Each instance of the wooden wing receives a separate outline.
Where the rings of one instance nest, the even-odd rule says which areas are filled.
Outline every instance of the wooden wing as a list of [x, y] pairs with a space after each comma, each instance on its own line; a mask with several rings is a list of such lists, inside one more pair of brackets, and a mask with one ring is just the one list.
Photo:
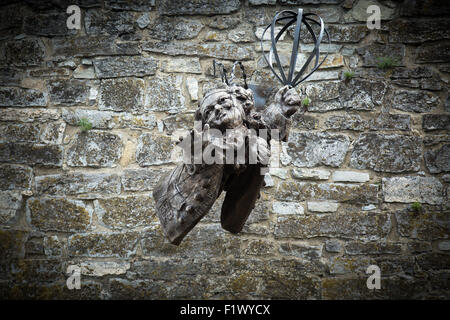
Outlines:
[[230, 176], [225, 187], [226, 194], [221, 211], [221, 224], [224, 229], [232, 233], [237, 233], [241, 231], [255, 205], [256, 200], [260, 197], [260, 190], [264, 182], [264, 175], [261, 175], [261, 165], [256, 164], [254, 165], [249, 165], [244, 171], [239, 174], [234, 174]]
[[179, 165], [173, 171], [163, 178], [155, 188], [153, 194], [156, 204], [156, 211], [165, 235], [172, 244], [178, 245], [188, 233], [210, 209], [217, 198], [219, 194], [223, 171], [223, 165], [212, 165], [202, 168], [200, 172], [192, 174], [187, 173], [187, 165]]

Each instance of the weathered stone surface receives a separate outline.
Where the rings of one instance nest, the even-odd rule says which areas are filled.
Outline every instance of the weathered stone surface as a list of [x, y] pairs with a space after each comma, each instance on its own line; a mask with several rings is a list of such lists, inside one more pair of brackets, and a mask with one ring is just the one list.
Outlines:
[[351, 8], [352, 10], [348, 14], [355, 20], [361, 22], [367, 22], [368, 18], [372, 13], [367, 13], [367, 8], [372, 5], [377, 5], [380, 9], [380, 20], [389, 20], [393, 18], [394, 12], [394, 8], [392, 8], [376, 1], [372, 0], [360, 0]]
[[450, 171], [450, 144], [445, 144], [440, 148], [426, 151], [424, 155], [425, 163], [430, 172], [433, 173], [447, 172]]
[[383, 103], [384, 97], [387, 89], [387, 85], [381, 81], [372, 81], [360, 79], [352, 79], [347, 83], [341, 83], [340, 89], [340, 101], [343, 107], [347, 109], [358, 110], [373, 110], [377, 106]]
[[247, 244], [246, 242], [246, 247], [243, 252], [247, 255], [252, 256], [267, 256], [272, 255], [275, 251], [275, 247], [273, 243], [269, 241], [257, 239], [253, 240], [249, 240]]
[[81, 80], [49, 80], [47, 84], [50, 100], [53, 104], [58, 105], [71, 105], [82, 104], [86, 103], [89, 95], [89, 87], [85, 81]]
[[61, 144], [65, 127], [65, 123], [61, 122], [50, 122], [46, 124], [37, 123], [11, 124], [0, 124], [0, 142], [28, 142], [57, 144]]
[[409, 203], [416, 202], [432, 204], [441, 204], [443, 200], [443, 187], [440, 181], [436, 178], [432, 177], [410, 176], [404, 177], [382, 178], [384, 199], [385, 202], [396, 202]]
[[25, 67], [36, 66], [40, 65], [43, 61], [45, 56], [45, 50], [41, 40], [37, 38], [33, 38], [31, 39], [23, 39], [11, 41], [6, 43], [5, 48], [8, 65], [11, 65]]
[[432, 250], [431, 245], [431, 244], [427, 242], [416, 241], [412, 241], [408, 243], [408, 249], [413, 253], [420, 253], [427, 252]]
[[240, 23], [240, 19], [235, 16], [217, 15], [212, 17], [211, 17], [206, 20], [206, 25], [211, 28], [222, 30], [229, 29], [234, 27]]
[[22, 108], [4, 108], [0, 114], [0, 120], [3, 121], [26, 122], [47, 122], [53, 120], [57, 120], [60, 118], [60, 114], [59, 110], [52, 109], [38, 108], [32, 108], [28, 109]]
[[60, 13], [38, 14], [29, 15], [24, 18], [23, 26], [25, 33], [29, 35], [42, 36], [65, 36], [77, 34], [76, 33], [77, 30], [68, 29], [66, 23], [68, 16], [65, 12], [58, 12]]
[[69, 256], [79, 256], [102, 257], [111, 257], [128, 258], [134, 255], [136, 250], [136, 246], [138, 242], [139, 233], [135, 232], [125, 232], [123, 233], [89, 233], [77, 234], [69, 237], [68, 242], [68, 252]]
[[[271, 41], [271, 29], [268, 29], [265, 33], [263, 38], [264, 29], [265, 31], [266, 27], [257, 27], [255, 31], [255, 35], [258, 40], [269, 41]], [[275, 36], [281, 31], [282, 27], [283, 26], [277, 26], [274, 28]], [[280, 41], [284, 40], [286, 33], [283, 33], [280, 37], [279, 39]]]
[[143, 102], [144, 80], [131, 78], [125, 78], [123, 79], [110, 79], [102, 80], [100, 87], [99, 104], [99, 109], [102, 110], [123, 111], [127, 111], [135, 113], [143, 113]]
[[149, 57], [135, 56], [121, 56], [117, 57], [103, 57], [94, 59], [93, 63], [97, 77], [100, 79], [122, 77], [128, 77], [132, 76], [139, 77], [154, 75], [156, 71], [158, 62], [154, 59]]
[[160, 53], [176, 56], [177, 55], [197, 55], [201, 57], [209, 57], [230, 60], [248, 60], [253, 58], [253, 49], [248, 45], [240, 45], [225, 43], [189, 43], [167, 42], [161, 42], [149, 41], [144, 43], [142, 47], [144, 51]]
[[325, 165], [335, 167], [339, 166], [343, 161], [348, 149], [350, 142], [348, 137], [344, 135], [335, 135], [327, 133], [315, 133], [305, 132], [297, 133], [291, 132], [288, 141], [288, 148], [287, 152], [290, 157], [292, 157], [292, 162], [295, 166], [302, 167], [312, 167], [320, 165]]
[[337, 182], [360, 182], [360, 183], [369, 181], [370, 177], [368, 173], [353, 171], [349, 171], [342, 170], [338, 171], [334, 171], [332, 177], [332, 181]]
[[450, 9], [444, 4], [446, 4], [445, 0], [429, 0], [423, 1], [409, 0], [405, 0], [400, 6], [400, 15], [403, 16], [424, 16], [424, 15], [428, 16], [432, 16], [445, 15], [450, 13]]
[[[14, 4], [13, 5], [5, 6], [2, 7], [2, 11], [0, 13], [0, 30], [4, 30], [13, 28], [21, 26], [22, 22], [21, 16], [16, 13], [20, 10], [18, 5]], [[1, 5], [5, 4], [7, 3], [1, 3], [3, 4]]]
[[445, 143], [449, 143], [450, 141], [450, 136], [448, 135], [429, 135], [423, 137], [423, 142], [424, 146], [434, 146], [444, 142]]
[[440, 130], [450, 130], [450, 115], [446, 114], [426, 114], [423, 116], [422, 127], [425, 131]]
[[34, 89], [14, 88], [10, 88], [2, 87], [0, 90], [0, 106], [7, 107], [28, 107], [47, 106], [47, 98], [46, 94]]
[[431, 41], [445, 39], [450, 39], [450, 19], [435, 19], [431, 20], [421, 20], [419, 24], [415, 21], [400, 19], [396, 19], [388, 24], [389, 32], [389, 42], [416, 43], [422, 43], [426, 41]]
[[3, 86], [20, 86], [20, 84], [23, 74], [19, 69], [14, 68], [6, 66], [7, 67], [0, 67], [0, 85]]
[[[225, 232], [218, 224], [211, 224], [209, 225], [199, 225], [190, 232], [185, 239], [189, 241], [184, 242], [176, 249], [177, 253], [180, 257], [189, 258], [195, 257], [198, 258], [208, 258], [231, 254], [237, 258], [241, 256], [240, 243], [240, 238]], [[168, 245], [167, 241], [163, 237], [161, 230], [155, 229], [157, 230], [147, 232], [142, 241], [142, 246], [144, 255], [155, 256], [161, 256], [174, 251], [173, 247]], [[200, 245], [205, 250], [197, 250]]]
[[318, 129], [319, 127], [319, 121], [316, 117], [308, 115], [302, 114], [300, 112], [296, 112], [291, 118], [292, 123], [292, 127], [301, 130], [311, 130]]
[[335, 200], [341, 202], [370, 203], [378, 203], [378, 186], [371, 184], [364, 184], [358, 185], [354, 184], [326, 183], [296, 182], [287, 181], [279, 183], [275, 196], [276, 199], [284, 201], [298, 201], [318, 199], [323, 200]]
[[106, 12], [95, 9], [90, 9], [85, 12], [84, 19], [85, 30], [87, 35], [120, 35], [134, 32], [134, 27], [133, 25], [134, 19], [133, 15], [129, 12], [118, 12], [110, 11]]
[[188, 73], [201, 74], [202, 72], [200, 62], [198, 58], [173, 58], [175, 59], [165, 60], [162, 64], [161, 69], [165, 72], [183, 72]]
[[436, 44], [429, 44], [425, 43], [416, 48], [416, 56], [415, 63], [423, 63], [446, 62], [450, 62], [450, 44], [441, 42]]
[[353, 238], [377, 240], [385, 237], [389, 232], [391, 228], [391, 221], [389, 215], [377, 212], [365, 212], [362, 213], [328, 214], [320, 215], [298, 216], [282, 216], [278, 217], [274, 232], [275, 238], [298, 238], [302, 239], [322, 236], [337, 237], [353, 239]]
[[307, 84], [305, 87], [305, 92], [307, 96], [311, 99], [311, 103], [308, 106], [308, 111], [326, 112], [327, 111], [342, 109], [343, 108], [338, 99], [340, 94], [339, 82], [323, 82], [321, 83], [317, 83]]
[[159, 181], [162, 176], [168, 172], [168, 170], [164, 170], [158, 169], [159, 170], [151, 169], [128, 169], [123, 171], [121, 178], [121, 180], [124, 191], [148, 191], [153, 189]]
[[169, 297], [175, 297], [168, 293], [168, 289], [166, 285], [160, 281], [146, 280], [137, 280], [131, 281], [119, 278], [117, 279], [110, 279], [109, 282], [111, 297], [113, 299], [127, 300], [128, 299], [138, 300], [157, 299], [166, 299]]
[[354, 144], [353, 151], [350, 160], [350, 166], [359, 169], [371, 169], [378, 172], [389, 172], [420, 171], [420, 156], [422, 152], [421, 140], [418, 137], [397, 135], [396, 134], [386, 135], [375, 133], [365, 133], [360, 135], [359, 139]]
[[252, 5], [256, 6], [261, 5], [274, 5], [276, 4], [276, 0], [249, 0], [249, 4]]
[[439, 251], [440, 250], [445, 251], [449, 251], [450, 249], [450, 241], [440, 241], [438, 244]]
[[302, 215], [304, 214], [304, 210], [303, 206], [295, 202], [284, 202], [274, 201], [273, 203], [272, 212], [279, 215], [292, 215], [290, 214], [297, 215]]
[[410, 115], [398, 114], [391, 114], [381, 113], [378, 117], [369, 121], [369, 129], [375, 131], [381, 130], [386, 131], [396, 130], [407, 131], [411, 130], [411, 119]]
[[191, 101], [198, 101], [198, 83], [197, 79], [190, 77], [189, 76], [186, 80], [186, 87], [188, 92], [191, 99]]
[[147, 90], [145, 94], [145, 108], [151, 111], [167, 111], [170, 113], [176, 113], [184, 109], [185, 109], [185, 99], [181, 92], [182, 86], [182, 76], [167, 76], [163, 78], [155, 77], [148, 80]]
[[165, 15], [207, 15], [228, 14], [234, 12], [238, 10], [240, 6], [240, 0], [226, 0], [222, 1], [216, 0], [208, 1], [204, 0], [198, 1], [187, 0], [189, 1], [177, 0], [172, 1], [164, 2], [160, 4], [159, 9], [160, 14]]
[[52, 38], [53, 56], [60, 56], [64, 57], [69, 56], [73, 57], [88, 56], [100, 56], [123, 55], [134, 55], [139, 54], [140, 50], [136, 43], [115, 43], [115, 37], [107, 36], [99, 36], [95, 37], [85, 36], [84, 37], [80, 37], [68, 39], [60, 37]]
[[91, 205], [81, 200], [70, 200], [63, 198], [30, 198], [27, 202], [27, 217], [31, 225], [41, 231], [79, 232], [88, 230], [91, 223], [93, 210]]
[[22, 205], [22, 195], [19, 193], [11, 191], [0, 191], [0, 223], [5, 224], [16, 216], [17, 211], [19, 210]]
[[155, 5], [155, 0], [134, 0], [130, 1], [114, 0], [108, 0], [104, 2], [107, 9], [121, 10], [140, 11], [150, 11]]
[[149, 225], [155, 218], [154, 203], [153, 199], [149, 194], [144, 196], [129, 196], [125, 197], [103, 198], [94, 201], [94, 205], [95, 211], [103, 224], [114, 229], [128, 228], [132, 228]]
[[329, 117], [325, 123], [325, 126], [330, 129], [339, 130], [343, 130], [364, 131], [368, 126], [367, 121], [362, 119], [359, 115], [345, 115], [343, 116], [333, 116]]
[[198, 36], [198, 35], [203, 28], [203, 24], [199, 20], [193, 19], [187, 19], [175, 17], [168, 17], [162, 16], [157, 18], [152, 26], [148, 28], [148, 33], [151, 38], [166, 41], [171, 41], [175, 39], [180, 40], [192, 39]]
[[367, 46], [359, 47], [355, 50], [359, 55], [363, 56], [363, 66], [370, 67], [377, 66], [378, 61], [376, 60], [379, 58], [386, 57], [390, 57], [397, 61], [397, 65], [403, 65], [403, 59], [405, 55], [405, 46], [401, 44], [391, 44], [387, 45], [381, 44], [372, 44]]
[[400, 254], [402, 250], [401, 243], [380, 241], [382, 242], [366, 242], [352, 241], [346, 243], [344, 247], [345, 253], [349, 255], [368, 255], [389, 254]]
[[337, 240], [333, 240], [335, 239], [331, 240], [327, 240], [325, 243], [325, 250], [328, 252], [334, 253], [338, 253], [341, 252], [342, 248], [342, 244]]
[[394, 92], [392, 107], [399, 110], [410, 112], [418, 112], [416, 113], [425, 112], [429, 112], [434, 109], [438, 107], [440, 103], [440, 98], [436, 95], [429, 92], [399, 89]]
[[448, 267], [450, 263], [450, 255], [443, 253], [424, 253], [426, 254], [418, 255], [416, 259], [418, 264], [422, 270], [427, 271], [444, 269], [448, 268]]
[[111, 133], [92, 130], [91, 131], [78, 133], [74, 138], [72, 144], [68, 147], [67, 154], [67, 165], [74, 167], [115, 167], [121, 156], [124, 148], [123, 143], [118, 135]]
[[93, 67], [92, 66], [80, 65], [73, 71], [73, 77], [77, 79], [95, 79], [95, 72]]
[[107, 275], [116, 275], [125, 274], [130, 267], [130, 263], [128, 262], [101, 261], [88, 261], [82, 262], [79, 266], [81, 275], [100, 277]]
[[62, 146], [56, 145], [49, 145], [25, 143], [0, 143], [0, 161], [5, 162], [13, 162], [23, 164], [48, 166], [49, 167], [62, 167], [63, 151]]
[[337, 202], [329, 201], [308, 201], [307, 204], [308, 211], [321, 213], [330, 212], [336, 212], [338, 209], [339, 205]]
[[32, 174], [32, 169], [29, 167], [20, 165], [8, 164], [0, 164], [0, 190], [18, 190], [29, 191], [31, 190]]
[[280, 0], [280, 3], [286, 5], [294, 5], [313, 4], [338, 4], [343, 0]]
[[136, 159], [137, 163], [141, 166], [145, 166], [165, 164], [172, 162], [171, 158], [171, 154], [173, 149], [175, 145], [168, 136], [157, 135], [150, 133], [144, 133], [139, 137], [138, 142], [136, 149]]
[[292, 177], [297, 179], [304, 180], [328, 180], [328, 179], [330, 175], [330, 171], [329, 170], [321, 169], [312, 169], [302, 168], [300, 169], [292, 169], [291, 172]]
[[[7, 283], [5, 290], [0, 289], [2, 295], [5, 299], [20, 300], [30, 299], [37, 300], [99, 300], [103, 297], [101, 284], [93, 281], [81, 279], [81, 286], [82, 290], [68, 290], [65, 272], [61, 264], [56, 264], [57, 260], [53, 259], [51, 260], [28, 260], [29, 264], [28, 268], [35, 271], [39, 270], [41, 272], [25, 273], [17, 273], [16, 276], [21, 277], [26, 274], [28, 281], [18, 284], [13, 282]], [[55, 276], [52, 278], [43, 277], [46, 272], [52, 272]], [[51, 269], [52, 264], [59, 269]], [[45, 280], [47, 282], [38, 282]], [[21, 266], [24, 266], [23, 261]], [[50, 264], [48, 267], [46, 263]], [[52, 280], [51, 283], [47, 281]]]
[[128, 113], [124, 113], [105, 111], [100, 111], [88, 109], [75, 109], [62, 109], [62, 118], [69, 124], [74, 126], [78, 126], [80, 120], [84, 118], [89, 120], [92, 125], [92, 128], [103, 129], [126, 128], [130, 128], [135, 129], [139, 128], [152, 129], [156, 126], [156, 118], [152, 115], [146, 114], [140, 115], [136, 115]]
[[289, 243], [281, 243], [279, 250], [281, 254], [309, 260], [314, 260], [320, 258], [322, 255], [323, 245], [311, 245], [307, 243], [293, 243], [287, 242]]
[[[330, 35], [330, 39], [332, 42], [347, 43], [356, 43], [360, 41], [368, 35], [369, 31], [366, 25], [327, 25], [327, 29]], [[314, 41], [309, 41], [312, 42]]]
[[167, 117], [162, 120], [164, 125], [164, 131], [169, 135], [173, 134], [175, 131], [180, 130], [187, 131], [191, 129], [193, 125], [194, 121], [194, 114], [190, 113], [192, 114], [180, 114], [172, 115]]
[[150, 23], [150, 18], [148, 13], [145, 13], [141, 15], [136, 21], [139, 27], [139, 28], [143, 29], [147, 27]]
[[35, 177], [36, 188], [37, 194], [60, 195], [58, 196], [69, 195], [84, 195], [88, 197], [100, 194], [120, 194], [120, 177], [115, 174], [93, 173], [82, 173], [72, 172], [74, 173], [57, 174], [38, 176]]
[[61, 257], [63, 251], [66, 246], [66, 241], [63, 237], [59, 237], [55, 235], [51, 236], [44, 237], [43, 243], [45, 255], [49, 257]]
[[[362, 275], [359, 277], [343, 278], [339, 277], [335, 278], [327, 278], [322, 283], [322, 298], [328, 300], [348, 300], [352, 299], [363, 300], [376, 300], [374, 299], [389, 300], [421, 299], [425, 293], [426, 282], [422, 280], [413, 279], [397, 276], [382, 278], [381, 282], [383, 290], [367, 290], [367, 275]], [[382, 269], [381, 274], [384, 274]]]
[[[238, 28], [234, 29], [228, 33], [228, 40], [229, 38], [232, 42], [239, 43], [243, 43], [254, 42], [255, 38], [254, 34], [251, 29], [245, 26], [243, 26]], [[258, 36], [258, 32], [259, 28], [257, 28], [256, 33], [257, 38]], [[281, 41], [281, 39], [284, 35], [280, 38]]]
[[391, 73], [390, 76], [391, 79], [406, 79], [411, 78], [415, 79], [424, 78], [431, 78], [433, 75], [433, 71], [430, 67], [426, 66], [422, 66], [418, 67], [410, 68], [398, 67], [394, 68]]
[[397, 226], [399, 234], [403, 237], [428, 241], [448, 238], [449, 228], [450, 230], [448, 213], [430, 210], [424, 210], [423, 212], [419, 212], [406, 208], [395, 212], [395, 216], [397, 221]]

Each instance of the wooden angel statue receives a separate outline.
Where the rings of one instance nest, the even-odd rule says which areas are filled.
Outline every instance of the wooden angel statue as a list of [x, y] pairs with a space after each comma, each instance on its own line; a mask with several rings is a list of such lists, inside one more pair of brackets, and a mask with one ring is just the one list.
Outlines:
[[[323, 21], [318, 22], [310, 18], [299, 9], [297, 13], [292, 11], [283, 11], [276, 15], [272, 23], [265, 31], [271, 27], [272, 43], [269, 60], [264, 56], [269, 66], [276, 76], [283, 84], [273, 97], [264, 97], [268, 102], [267, 106], [255, 107], [255, 100], [260, 92], [255, 85], [247, 85], [242, 63], [238, 62], [234, 64], [230, 82], [226, 76], [226, 71], [222, 64], [222, 80], [225, 79], [223, 86], [205, 93], [195, 114], [194, 128], [178, 143], [184, 152], [183, 162], [175, 168], [158, 183], [153, 192], [157, 212], [164, 234], [172, 244], [178, 245], [188, 233], [209, 211], [222, 192], [226, 193], [221, 209], [221, 224], [224, 229], [232, 233], [240, 233], [260, 194], [260, 190], [263, 185], [265, 169], [269, 165], [271, 139], [287, 140], [290, 124], [289, 118], [296, 112], [302, 112], [300, 97], [295, 89], [296, 85], [308, 77], [312, 72], [300, 80], [301, 72], [294, 77], [301, 22], [312, 32], [309, 22], [314, 22], [322, 27], [316, 45], [317, 52], [314, 70], [320, 66], [318, 59], [318, 49], [323, 33]], [[273, 54], [280, 65], [275, 45], [283, 31], [296, 22], [294, 45], [288, 77], [280, 67], [280, 77], [271, 66]], [[233, 83], [235, 65], [241, 65], [244, 77], [244, 86]], [[274, 24], [287, 19], [288, 21], [278, 35], [274, 37]]]

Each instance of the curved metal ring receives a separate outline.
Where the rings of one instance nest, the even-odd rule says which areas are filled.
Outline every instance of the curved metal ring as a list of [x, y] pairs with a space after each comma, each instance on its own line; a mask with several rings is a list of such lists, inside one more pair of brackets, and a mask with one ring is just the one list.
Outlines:
[[[320, 49], [319, 49], [324, 33], [326, 34], [328, 41], [328, 45], [330, 45], [330, 39], [328, 31], [325, 28], [322, 18], [316, 14], [312, 13], [303, 14], [303, 9], [298, 9], [297, 13], [289, 10], [284, 10], [276, 14], [271, 24], [266, 27], [263, 32], [260, 41], [262, 53], [265, 60], [272, 72], [283, 85], [287, 85], [294, 87], [307, 79], [321, 66], [328, 56], [329, 49], [323, 59], [319, 64]], [[282, 34], [294, 23], [296, 23], [294, 31], [294, 38], [290, 61], [289, 70], [287, 77], [282, 66], [277, 50], [276, 45]], [[301, 28], [302, 23], [304, 24], [314, 40], [314, 48], [307, 60], [295, 77], [294, 76], [297, 59]], [[271, 46], [268, 59], [264, 52], [263, 43], [264, 35], [270, 27], [271, 42]], [[286, 19], [290, 19], [283, 27], [275, 37], [275, 25], [276, 23]], [[314, 64], [312, 71], [304, 77], [301, 78], [314, 56], [316, 58]], [[314, 23], [320, 26], [320, 31], [317, 38], [310, 24], [310, 22]], [[272, 66], [272, 56], [274, 56], [277, 64], [278, 69], [280, 74], [278, 74]], [[319, 22], [309, 17], [312, 16], [316, 16], [319, 20]], [[279, 17], [283, 14], [288, 16]]]

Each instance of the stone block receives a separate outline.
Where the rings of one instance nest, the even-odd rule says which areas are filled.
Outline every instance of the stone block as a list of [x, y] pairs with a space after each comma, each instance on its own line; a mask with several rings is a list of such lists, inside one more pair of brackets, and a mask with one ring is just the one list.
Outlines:
[[122, 79], [106, 79], [101, 81], [99, 99], [99, 110], [126, 111], [136, 113], [144, 113], [143, 102], [144, 80], [131, 78], [124, 78]]
[[103, 224], [114, 229], [129, 228], [133, 228], [141, 226], [147, 226], [156, 218], [153, 198], [149, 195], [142, 196], [130, 196], [124, 197], [102, 198], [94, 201], [94, 205], [95, 211]]
[[0, 90], [0, 106], [5, 107], [38, 107], [40, 106], [45, 107], [47, 104], [47, 95], [38, 90], [32, 89], [16, 88], [12, 88], [2, 87]]
[[138, 142], [136, 149], [136, 159], [137, 163], [141, 166], [149, 166], [154, 165], [167, 164], [172, 162], [171, 155], [175, 145], [171, 138], [167, 136], [157, 135], [150, 133], [144, 133], [139, 137]]
[[288, 139], [288, 145], [287, 154], [292, 158], [292, 162], [295, 166], [302, 167], [311, 167], [323, 165], [337, 167], [341, 165], [344, 159], [351, 141], [347, 136], [340, 134], [319, 133], [305, 132], [291, 132]]
[[275, 225], [274, 236], [279, 239], [286, 238], [295, 238], [304, 239], [316, 237], [337, 237], [351, 239], [366, 239], [375, 240], [382, 239], [387, 236], [392, 226], [391, 220], [388, 214], [377, 212], [368, 212], [354, 213], [346, 212], [341, 214], [331, 214], [300, 216], [279, 216]]
[[85, 197], [93, 196], [94, 197], [99, 194], [104, 194], [108, 195], [115, 194], [119, 194], [121, 189], [120, 184], [120, 178], [117, 174], [99, 173], [85, 173], [71, 172], [73, 173], [56, 174], [37, 176], [35, 177], [36, 191], [39, 194], [57, 195], [61, 196], [68, 195], [77, 195]]
[[107, 132], [90, 130], [91, 131], [78, 133], [74, 138], [72, 143], [69, 146], [67, 150], [67, 164], [72, 167], [115, 167], [120, 159], [124, 148], [124, 145], [119, 135]]
[[31, 191], [31, 186], [33, 173], [31, 168], [27, 166], [18, 165], [12, 164], [0, 164], [0, 190], [14, 190]]
[[152, 111], [167, 111], [170, 113], [176, 113], [185, 109], [185, 99], [181, 91], [182, 87], [182, 76], [169, 76], [162, 78], [158, 77], [154, 77], [148, 80], [147, 87], [145, 94], [145, 109]]
[[375, 133], [362, 133], [354, 145], [350, 160], [350, 166], [359, 169], [371, 169], [378, 172], [392, 172], [396, 173], [408, 171], [420, 171], [420, 156], [422, 152], [421, 138], [413, 136], [405, 136], [394, 134], [387, 135]]
[[91, 223], [93, 210], [91, 205], [81, 200], [69, 200], [65, 198], [31, 198], [27, 200], [27, 218], [31, 225], [40, 231], [80, 232], [80, 231], [87, 231]]
[[384, 201], [387, 202], [392, 202], [411, 203], [416, 202], [432, 204], [441, 204], [443, 201], [443, 187], [440, 181], [434, 177], [410, 176], [403, 177], [382, 178]]

